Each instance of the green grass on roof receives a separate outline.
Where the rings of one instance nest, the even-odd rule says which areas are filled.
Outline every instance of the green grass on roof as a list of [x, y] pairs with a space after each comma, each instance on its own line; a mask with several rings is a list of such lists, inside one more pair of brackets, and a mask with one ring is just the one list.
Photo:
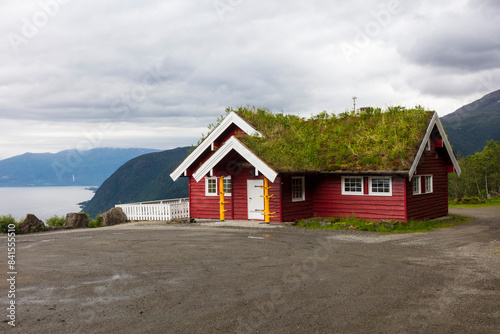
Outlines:
[[324, 112], [307, 119], [292, 115], [274, 114], [268, 110], [248, 107], [227, 110], [234, 111], [256, 128], [264, 136], [241, 136], [240, 140], [278, 172], [306, 172], [348, 170], [356, 171], [373, 170], [401, 171], [409, 169], [425, 133], [433, 112], [419, 107], [408, 109], [401, 107], [391, 107], [385, 110], [369, 108], [366, 112], [357, 115], [344, 113], [337, 115]]

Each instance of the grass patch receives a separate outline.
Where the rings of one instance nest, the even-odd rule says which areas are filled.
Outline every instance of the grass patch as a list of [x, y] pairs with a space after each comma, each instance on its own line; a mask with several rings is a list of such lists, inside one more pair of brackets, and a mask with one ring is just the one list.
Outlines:
[[483, 207], [500, 206], [500, 197], [493, 198], [486, 200], [481, 200], [475, 197], [470, 198], [465, 197], [461, 199], [457, 199], [449, 201], [449, 207], [456, 208], [466, 208]]
[[440, 228], [450, 227], [455, 225], [464, 223], [468, 221], [468, 219], [460, 216], [451, 215], [443, 218], [433, 220], [404, 222], [390, 221], [369, 221], [352, 217], [345, 217], [341, 218], [337, 217], [318, 217], [310, 219], [299, 220], [293, 225], [301, 228], [316, 229], [343, 230], [355, 230], [381, 232], [403, 233], [416, 232], [425, 232]]
[[433, 113], [418, 106], [411, 109], [400, 107], [389, 107], [385, 110], [369, 108], [365, 113], [344, 113], [337, 115], [324, 112], [306, 119], [297, 116], [278, 113], [274, 114], [268, 110], [245, 107], [226, 110], [236, 112], [261, 133], [263, 137], [242, 135], [240, 140], [274, 169], [283, 172], [307, 172], [349, 170], [355, 171], [364, 170], [409, 170]]

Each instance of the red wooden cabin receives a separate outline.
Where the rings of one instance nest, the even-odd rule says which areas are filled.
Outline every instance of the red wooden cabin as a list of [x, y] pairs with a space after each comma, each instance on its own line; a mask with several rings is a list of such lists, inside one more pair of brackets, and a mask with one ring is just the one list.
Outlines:
[[[190, 215], [195, 218], [220, 218], [220, 186], [218, 177], [224, 176], [225, 218], [233, 220], [263, 220], [264, 200], [263, 184], [266, 177], [269, 181], [271, 222], [283, 222], [318, 216], [352, 216], [373, 220], [388, 220], [407, 221], [411, 219], [427, 219], [448, 215], [448, 173], [453, 172], [460, 174], [460, 167], [437, 114], [426, 112], [428, 116], [414, 121], [426, 124], [405, 124], [407, 128], [419, 127], [420, 131], [416, 141], [405, 138], [396, 138], [407, 145], [407, 164], [399, 162], [388, 165], [375, 166], [362, 159], [348, 166], [331, 164], [322, 169], [298, 165], [295, 156], [279, 156], [280, 164], [255, 147], [250, 148], [247, 136], [264, 140], [275, 132], [280, 136], [280, 131], [261, 132], [253, 117], [253, 122], [245, 118], [248, 112], [231, 111], [224, 119], [178, 167], [170, 176], [175, 180], [181, 176], [189, 178]], [[363, 122], [363, 116], [346, 117], [345, 122]], [[406, 136], [406, 132], [396, 129], [394, 135]], [[283, 166], [282, 162], [288, 159], [294, 167]], [[323, 149], [321, 154], [336, 154]], [[340, 136], [331, 140], [343, 140]]]

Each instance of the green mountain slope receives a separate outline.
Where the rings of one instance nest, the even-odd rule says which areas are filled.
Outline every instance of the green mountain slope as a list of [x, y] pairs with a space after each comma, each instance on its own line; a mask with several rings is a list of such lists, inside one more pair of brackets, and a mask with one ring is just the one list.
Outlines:
[[0, 187], [45, 186], [94, 186], [102, 184], [114, 171], [126, 162], [131, 159], [144, 154], [152, 152], [158, 152], [158, 150], [137, 148], [128, 149], [106, 148], [98, 148], [87, 151], [67, 150], [53, 154], [51, 153], [27, 153], [0, 161]]
[[181, 178], [175, 182], [170, 178], [170, 174], [182, 161], [188, 154], [188, 147], [184, 147], [155, 153], [146, 154], [129, 161], [122, 166], [114, 173], [101, 185], [92, 199], [86, 206], [83, 211], [93, 217], [108, 210], [117, 204], [166, 199], [188, 197], [188, 186], [187, 179]]
[[455, 151], [464, 156], [471, 155], [482, 151], [486, 145], [487, 141], [492, 139], [500, 142], [500, 90], [497, 90], [471, 103], [460, 108], [454, 112], [441, 118], [441, 120]]

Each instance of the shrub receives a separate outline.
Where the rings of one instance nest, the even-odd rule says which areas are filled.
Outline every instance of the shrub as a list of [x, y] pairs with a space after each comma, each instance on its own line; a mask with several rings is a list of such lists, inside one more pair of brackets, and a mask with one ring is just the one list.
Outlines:
[[[99, 215], [98, 215], [94, 218], [96, 219], [91, 220], [89, 219], [88, 227], [90, 228], [94, 228], [103, 227], [102, 220], [101, 216]], [[87, 215], [88, 217], [88, 214]]]
[[54, 215], [54, 216], [48, 219], [47, 219], [45, 223], [49, 226], [65, 226], [66, 222], [66, 221], [65, 217], [59, 217], [56, 215]]
[[486, 201], [476, 196], [470, 197], [465, 196], [465, 197], [459, 199], [455, 199], [453, 202], [453, 204], [482, 204], [486, 203]]
[[4, 233], [4, 234], [8, 233], [9, 225], [12, 224], [15, 226], [15, 230], [16, 234], [19, 234], [20, 233], [19, 224], [20, 223], [16, 222], [13, 216], [9, 214], [10, 215], [6, 215], [0, 216], [0, 233]]

